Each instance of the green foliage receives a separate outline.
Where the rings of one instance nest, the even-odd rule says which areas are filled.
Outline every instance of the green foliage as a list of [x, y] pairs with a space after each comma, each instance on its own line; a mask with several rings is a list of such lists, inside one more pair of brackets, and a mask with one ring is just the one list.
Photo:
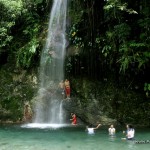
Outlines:
[[[149, 60], [149, 50], [148, 52], [149, 46], [149, 20], [148, 13], [147, 9], [143, 9], [146, 11], [142, 12], [146, 17], [141, 19], [138, 21], [134, 23], [133, 22], [131, 26], [128, 22], [130, 15], [127, 19], [123, 17], [125, 13], [129, 14], [138, 14], [135, 10], [131, 9], [128, 8], [128, 4], [123, 2], [124, 1], [116, 0], [109, 0], [104, 7], [107, 22], [111, 24], [111, 25], [112, 26], [108, 25], [108, 29], [106, 32], [106, 45], [104, 46], [102, 51], [105, 57], [110, 55], [109, 60], [110, 63], [115, 61], [117, 65], [118, 64], [119, 64], [120, 72], [125, 74], [126, 71], [129, 71], [133, 63], [136, 63], [136, 72], [139, 72], [147, 66], [148, 66]], [[141, 28], [143, 32], [140, 33], [140, 39], [138, 40], [131, 40], [132, 35], [131, 33], [133, 29], [132, 28], [134, 25], [136, 29], [138, 25], [138, 23]], [[112, 48], [108, 50], [108, 47]], [[114, 56], [115, 54], [115, 57], [111, 57]], [[116, 60], [113, 59], [115, 58]]]
[[127, 8], [128, 4], [126, 3], [122, 3], [122, 1], [118, 0], [110, 0], [108, 1], [107, 2], [105, 6], [104, 5], [104, 10], [112, 12], [114, 15], [115, 18], [116, 16], [116, 12], [117, 10], [126, 12], [130, 14], [138, 14], [135, 10], [131, 9], [129, 9]]
[[[72, 9], [74, 8], [69, 9], [69, 16], [72, 18], [70, 19], [74, 22], [71, 24], [77, 24], [81, 22], [82, 21], [82, 17], [84, 12], [81, 7], [72, 6], [77, 8]], [[78, 11], [78, 13], [75, 12]], [[74, 3], [74, 5], [75, 5], [75, 4]]]
[[[15, 57], [10, 55], [16, 54], [16, 63], [17, 67], [27, 67], [27, 68], [31, 65], [32, 59], [36, 53], [36, 51], [39, 45], [38, 36], [40, 28], [40, 24], [39, 23], [40, 19], [37, 8], [43, 1], [44, 0], [35, 0], [37, 1], [29, 0], [0, 0], [0, 5], [2, 9], [0, 11], [2, 18], [1, 16], [0, 22], [1, 20], [0, 29], [0, 51], [4, 51], [4, 49], [10, 51], [9, 54], [10, 56], [15, 58]], [[17, 30], [17, 34], [15, 36], [12, 32], [12, 29]], [[16, 45], [20, 45], [17, 48]], [[22, 24], [22, 26], [19, 25]], [[17, 38], [20, 37], [22, 38]]]
[[124, 72], [128, 69], [129, 65], [132, 61], [130, 60], [132, 60], [131, 57], [127, 56], [122, 56], [122, 57], [118, 62], [122, 63], [121, 64], [120, 68], [120, 72], [126, 73]]
[[81, 47], [79, 48], [84, 47], [84, 45], [83, 41], [81, 37], [79, 37], [78, 32], [78, 28], [77, 30], [75, 23], [71, 28], [69, 34], [68, 33], [69, 40], [71, 43], [77, 47]]
[[21, 14], [21, 12], [23, 8], [23, 4], [21, 0], [0, 0], [0, 15], [1, 13], [0, 22], [1, 22], [0, 25], [0, 48], [1, 48], [7, 45], [8, 44], [9, 44], [13, 37], [11, 34], [11, 29], [15, 24], [16, 17], [17, 19]]
[[125, 23], [120, 23], [122, 24], [116, 25], [114, 27], [114, 34], [116, 35], [114, 35], [119, 41], [119, 43], [123, 42], [129, 38], [130, 33], [131, 29], [129, 25]]
[[148, 97], [150, 93], [150, 83], [145, 83], [144, 86], [144, 90], [146, 93], [147, 98]]
[[[107, 82], [108, 78], [113, 78], [114, 82], [113, 83], [128, 89], [128, 84], [133, 80], [138, 86], [144, 85], [144, 91], [149, 98], [149, 78], [144, 78], [149, 71], [150, 57], [150, 16], [149, 1], [143, 1], [107, 0], [103, 1], [97, 0], [70, 0], [69, 5], [68, 17], [69, 27], [67, 33], [70, 45], [77, 48], [77, 54], [73, 48], [71, 54], [75, 54], [75, 56], [67, 57], [65, 69], [67, 76], [71, 76], [74, 72], [74, 76], [84, 75], [88, 78], [96, 79]], [[40, 51], [42, 43], [45, 39], [47, 26], [46, 22], [48, 18], [49, 11], [52, 0], [0, 0], [0, 11], [1, 15], [0, 22], [0, 57], [2, 51], [6, 51], [8, 55], [8, 59], [14, 62], [19, 69], [24, 68], [28, 69], [36, 63], [37, 59], [35, 61], [35, 55], [40, 54]], [[21, 112], [19, 104], [23, 94], [13, 95], [14, 84], [19, 84], [17, 83], [10, 84], [9, 82], [0, 81], [2, 86], [0, 89], [0, 93], [3, 98], [0, 103], [0, 108], [9, 109], [11, 113], [17, 115], [15, 111], [18, 107], [18, 112]], [[130, 111], [127, 109], [124, 114], [124, 104], [128, 109], [128, 101], [132, 104], [138, 104], [136, 97], [132, 98], [130, 94], [126, 97], [127, 96], [120, 92], [119, 101], [115, 95], [114, 102], [118, 102], [119, 108], [119, 112], [118, 117], [124, 119], [130, 115]], [[91, 89], [87, 84], [83, 83], [85, 92], [81, 91], [77, 92], [81, 97], [85, 97], [81, 103], [84, 105], [87, 100], [86, 97], [93, 97], [87, 93], [94, 92], [97, 96], [103, 87]], [[109, 93], [114, 94], [116, 89], [115, 86], [114, 91], [110, 92], [104, 89], [104, 96], [101, 102], [105, 105], [105, 109], [102, 111], [107, 111], [110, 106], [104, 103], [109, 100]], [[53, 60], [48, 54], [47, 58], [45, 63], [49, 63]], [[4, 73], [2, 76], [6, 76], [8, 81], [11, 77]], [[28, 90], [23, 87], [19, 89], [19, 91]], [[31, 96], [27, 98], [29, 99], [32, 97], [32, 92], [29, 92]], [[142, 76], [144, 81], [138, 79]], [[144, 113], [140, 113], [142, 117]], [[10, 72], [14, 69], [7, 71]]]
[[140, 34], [140, 40], [141, 40], [147, 43], [148, 45], [150, 42], [150, 35], [149, 37], [150, 33], [150, 29], [149, 31], [150, 27], [150, 21], [149, 12], [149, 8], [147, 11], [147, 7], [146, 9], [144, 9], [142, 13], [143, 13], [144, 17], [138, 20], [138, 24], [140, 27], [142, 32]]
[[140, 72], [141, 68], [145, 68], [145, 66], [149, 63], [150, 57], [150, 52], [149, 52], [145, 49], [147, 49], [147, 44], [143, 43], [138, 43], [135, 41], [132, 41], [122, 44], [119, 50], [120, 54], [122, 54], [119, 60], [118, 61], [120, 64], [120, 71], [125, 73], [127, 69], [128, 70], [129, 69], [131, 64], [134, 63], [138, 64], [137, 67], [138, 72], [139, 70]]
[[70, 57], [68, 58], [67, 58], [66, 63], [65, 67], [66, 66], [65, 70], [67, 74], [69, 74], [72, 67], [71, 61], [71, 57]]
[[39, 44], [36, 38], [33, 38], [32, 40], [22, 47], [17, 51], [17, 67], [26, 67], [26, 68], [30, 67], [32, 60], [32, 59], [34, 56], [36, 52], [36, 50], [39, 45]]
[[0, 119], [6, 120], [12, 118], [10, 119], [15, 120], [19, 118], [20, 116], [20, 111], [18, 111], [20, 108], [20, 96], [19, 99], [13, 95], [14, 86], [16, 86], [12, 84], [12, 78], [11, 73], [8, 73], [10, 68], [5, 69], [1, 68], [0, 73], [1, 81], [0, 79], [0, 84], [4, 86], [1, 86], [0, 89], [0, 96], [1, 98], [0, 105], [2, 108], [2, 113], [0, 117]]
[[111, 49], [112, 49], [110, 45], [105, 45], [102, 50], [102, 54], [106, 57], [108, 56], [109, 53], [110, 55]]
[[[117, 55], [118, 55], [116, 62], [116, 63], [120, 63], [120, 71], [125, 72], [126, 69], [128, 69], [128, 67], [132, 59], [131, 58], [128, 54], [131, 54], [131, 50], [128, 45], [126, 41], [127, 41], [130, 35], [131, 28], [130, 28], [128, 24], [124, 23], [122, 23], [114, 26], [114, 28], [107, 31], [106, 32], [106, 37], [105, 42], [106, 40], [104, 47], [103, 45], [102, 53], [104, 56], [109, 58], [109, 62], [110, 66], [114, 61], [114, 57], [112, 56], [117, 54], [115, 53], [118, 51]], [[120, 44], [119, 48], [117, 50], [118, 44]]]
[[30, 77], [26, 71], [24, 70], [17, 70], [13, 64], [12, 65], [8, 64], [8, 65], [1, 67], [0, 72], [0, 85], [2, 85], [4, 86], [0, 86], [0, 98], [1, 96], [0, 105], [0, 111], [1, 115], [0, 116], [0, 120], [4, 120], [2, 121], [9, 120], [17, 121], [20, 120], [22, 118], [23, 112], [24, 102], [26, 101], [30, 101], [32, 98], [35, 91], [34, 90], [33, 85], [30, 81]]
[[[37, 50], [39, 46], [39, 41], [37, 37], [37, 36], [39, 32], [40, 26], [32, 16], [29, 16], [26, 18], [31, 25], [28, 25], [23, 31], [24, 36], [29, 38], [24, 42], [24, 46], [23, 43], [22, 44], [23, 46], [19, 47], [19, 48], [16, 53], [16, 66], [19, 67], [26, 67], [26, 68], [30, 67], [33, 61], [32, 58], [34, 58], [34, 57], [37, 52]], [[32, 24], [32, 28], [31, 26]]]

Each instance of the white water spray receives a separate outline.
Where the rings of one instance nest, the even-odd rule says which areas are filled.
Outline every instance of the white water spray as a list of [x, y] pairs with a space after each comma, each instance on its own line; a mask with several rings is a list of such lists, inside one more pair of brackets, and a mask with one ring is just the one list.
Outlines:
[[46, 43], [41, 55], [40, 74], [40, 86], [37, 95], [36, 99], [35, 112], [34, 122], [37, 123], [44, 123], [59, 124], [63, 124], [64, 122], [64, 117], [65, 115], [63, 109], [61, 92], [58, 91], [58, 83], [62, 80], [64, 79], [64, 61], [66, 45], [66, 38], [65, 34], [66, 30], [66, 18], [67, 4], [67, 0], [53, 0], [53, 4], [52, 9], [50, 15], [48, 30], [48, 33]]

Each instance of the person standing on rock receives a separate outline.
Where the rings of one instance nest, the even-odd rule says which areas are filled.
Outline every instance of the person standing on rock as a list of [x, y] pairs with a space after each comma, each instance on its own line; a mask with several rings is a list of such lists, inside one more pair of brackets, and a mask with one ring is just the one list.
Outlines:
[[64, 98], [65, 93], [64, 90], [65, 92], [64, 86], [64, 84], [63, 80], [59, 83], [58, 88], [59, 86], [59, 92], [61, 93], [63, 100]]
[[66, 95], [67, 99], [70, 99], [70, 83], [68, 79], [66, 79], [64, 83]]
[[69, 119], [73, 122], [70, 124], [74, 125], [77, 125], [77, 118], [75, 114], [73, 113], [71, 113], [71, 117], [73, 118]]
[[24, 108], [24, 121], [27, 122], [31, 122], [32, 116], [32, 112], [30, 107], [27, 103]]

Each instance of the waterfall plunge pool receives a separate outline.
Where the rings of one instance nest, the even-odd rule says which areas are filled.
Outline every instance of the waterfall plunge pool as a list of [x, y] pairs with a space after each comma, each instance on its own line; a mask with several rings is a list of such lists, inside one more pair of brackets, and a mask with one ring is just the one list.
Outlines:
[[[135, 141], [130, 141], [120, 140], [123, 136], [122, 131], [123, 128], [117, 128], [117, 132], [115, 137], [111, 137], [108, 135], [107, 128], [109, 127], [102, 127], [97, 130], [94, 135], [89, 135], [85, 130], [85, 126], [73, 126], [65, 124], [60, 125], [54, 124], [26, 124], [24, 125], [1, 125], [0, 128], [0, 150], [68, 150], [111, 150], [141, 150], [141, 149], [145, 150], [149, 150], [150, 144], [150, 143], [147, 142], [150, 141], [150, 129], [148, 128], [137, 128], [136, 131], [135, 137]], [[146, 143], [144, 143], [141, 141], [146, 141]], [[141, 142], [141, 143], [142, 144], [138, 143], [135, 142]]]

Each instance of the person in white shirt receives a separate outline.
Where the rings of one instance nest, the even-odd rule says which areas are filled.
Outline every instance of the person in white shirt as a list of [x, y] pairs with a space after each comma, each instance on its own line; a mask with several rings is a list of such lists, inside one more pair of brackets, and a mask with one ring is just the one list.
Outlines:
[[135, 131], [132, 125], [128, 125], [127, 131], [127, 135], [126, 136], [128, 140], [133, 140], [134, 138]]
[[98, 124], [95, 128], [91, 127], [88, 127], [87, 125], [86, 129], [88, 132], [88, 134], [94, 134], [95, 133], [94, 130], [99, 128], [101, 125], [102, 124]]
[[110, 128], [108, 128], [109, 135], [114, 136], [116, 131], [113, 125], [111, 125]]
[[133, 140], [134, 139], [135, 131], [132, 125], [126, 125], [127, 131], [125, 132], [124, 130], [123, 133], [126, 133], [126, 138], [122, 138], [122, 139]]

